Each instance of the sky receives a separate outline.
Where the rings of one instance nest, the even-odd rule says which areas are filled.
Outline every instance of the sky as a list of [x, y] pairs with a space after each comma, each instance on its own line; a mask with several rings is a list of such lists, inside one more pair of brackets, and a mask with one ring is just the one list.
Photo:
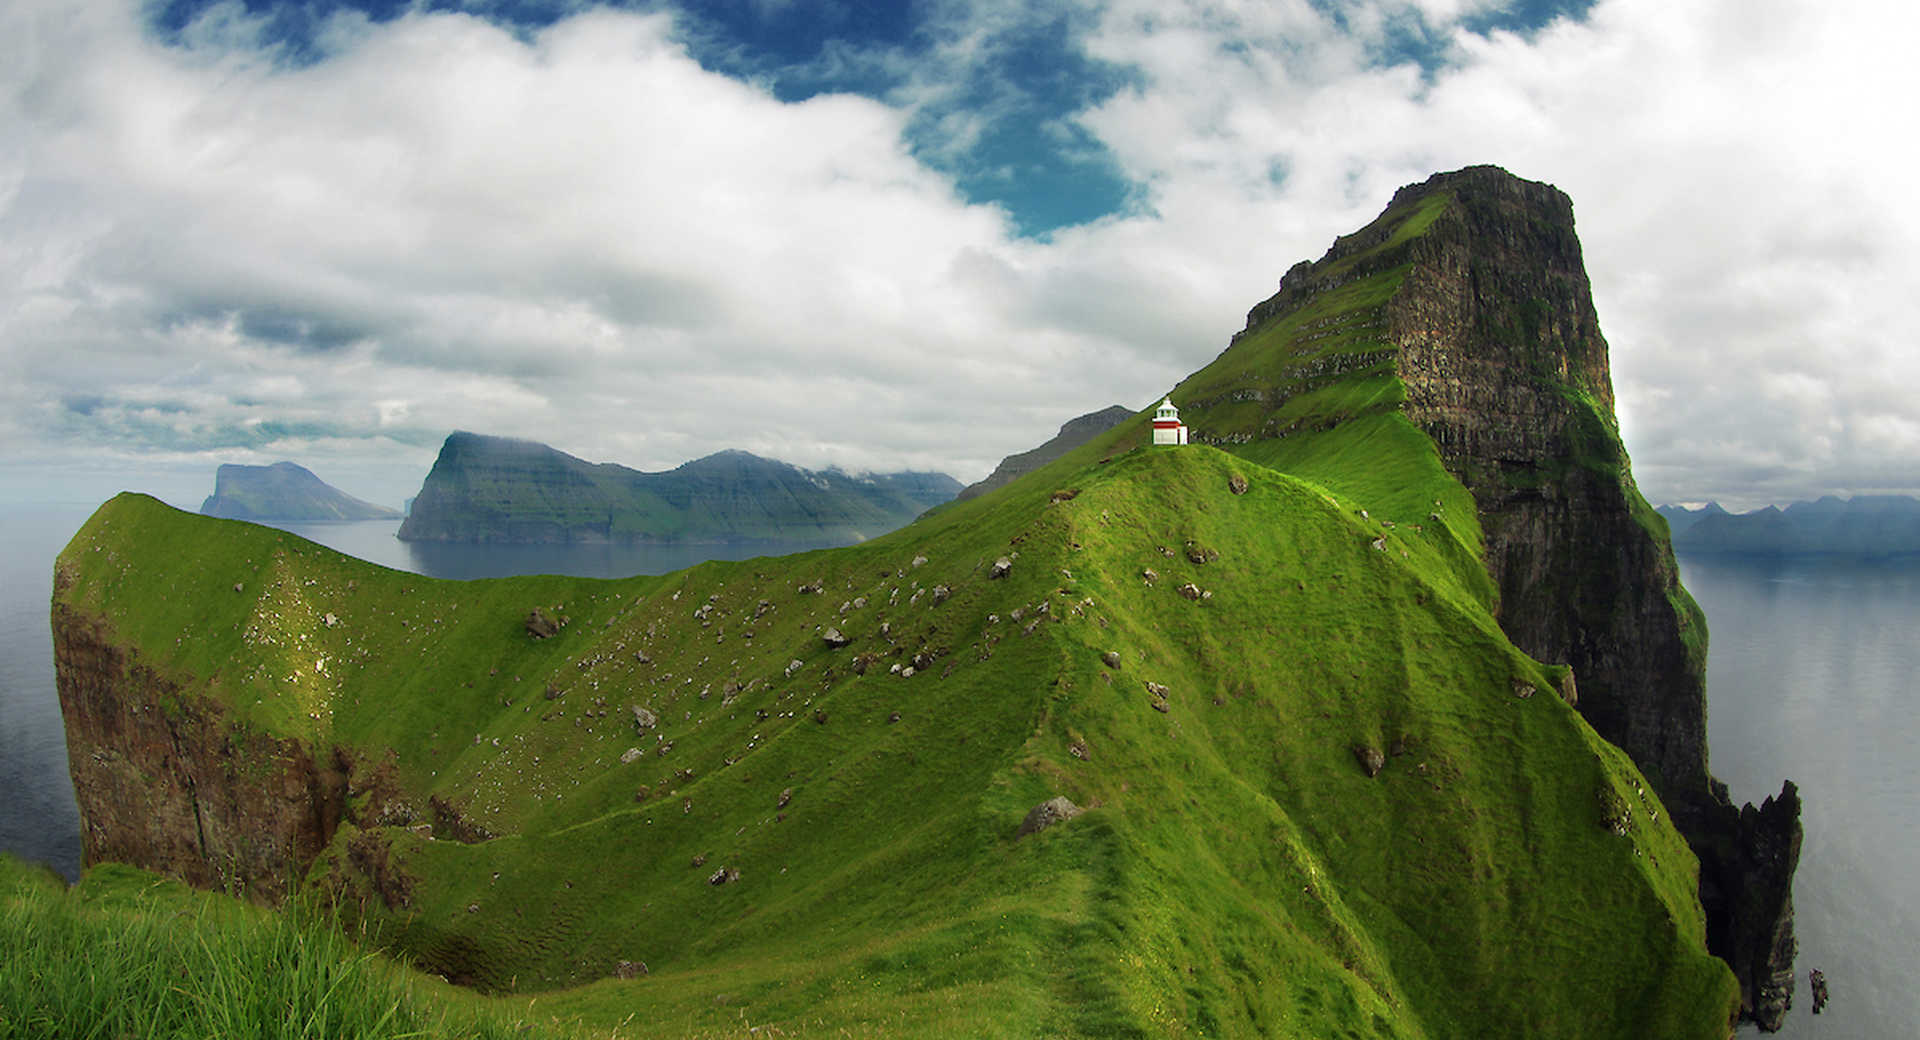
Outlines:
[[1376, 216], [1398, 186], [1477, 162], [1557, 185], [1573, 198], [1635, 474], [1649, 500], [1752, 506], [1831, 494], [1920, 493], [1920, 207], [1912, 206], [1920, 6], [1863, 0], [1193, 0], [980, 3], [759, 0], [610, 4], [579, 0], [7, 0], [0, 26], [0, 501], [101, 499], [126, 486], [192, 505], [211, 490], [216, 465], [296, 460], [354, 495], [395, 505], [414, 492], [452, 429], [540, 440], [579, 457], [656, 470], [732, 447], [814, 468], [942, 470], [970, 482], [1074, 416], [1116, 403], [1142, 409], [1217, 354], [1286, 269]]

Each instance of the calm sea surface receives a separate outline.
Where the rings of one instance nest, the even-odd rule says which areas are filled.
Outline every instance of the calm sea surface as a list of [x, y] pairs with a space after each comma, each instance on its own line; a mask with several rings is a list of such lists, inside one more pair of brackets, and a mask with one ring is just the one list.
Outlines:
[[[1776, 793], [1784, 777], [1798, 782], [1805, 804], [1805, 842], [1796, 889], [1801, 977], [1783, 1038], [1873, 1038], [1913, 1036], [1920, 1021], [1920, 990], [1909, 977], [1920, 956], [1920, 719], [1908, 694], [1920, 667], [1920, 560], [1865, 564], [1824, 561], [1753, 561], [1683, 558], [1682, 577], [1710, 618], [1711, 765], [1740, 802]], [[79, 839], [52, 670], [48, 611], [53, 557], [91, 512], [92, 505], [6, 506], [0, 542], [0, 849], [51, 864], [71, 879], [79, 872]], [[612, 577], [677, 570], [709, 558], [745, 558], [817, 547], [767, 544], [662, 548], [411, 546], [394, 539], [397, 521], [286, 526], [304, 537], [381, 565], [434, 576], [464, 579], [536, 572]], [[1828, 975], [1833, 1002], [1823, 1016], [1810, 1016], [1805, 972], [1817, 966]]]

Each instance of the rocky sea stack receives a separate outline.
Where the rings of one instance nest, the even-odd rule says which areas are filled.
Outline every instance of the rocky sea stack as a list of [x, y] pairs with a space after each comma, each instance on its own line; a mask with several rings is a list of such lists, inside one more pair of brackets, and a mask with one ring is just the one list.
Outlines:
[[1725, 1038], [1742, 1011], [1770, 1027], [1786, 1004], [1799, 805], [1793, 790], [1736, 812], [1706, 769], [1702, 618], [1677, 581], [1664, 525], [1635, 492], [1612, 416], [1610, 378], [1565, 195], [1478, 167], [1404, 189], [1377, 221], [1291, 271], [1223, 354], [1172, 391], [1192, 443], [1154, 448], [1141, 412], [1007, 484], [857, 546], [614, 581], [548, 577], [457, 583], [380, 570], [272, 530], [188, 516], [132, 494], [103, 505], [58, 559], [53, 606], [58, 676], [88, 862], [124, 857], [211, 887], [279, 899], [292, 887], [328, 894], [410, 962], [486, 992], [527, 993], [605, 1029], [637, 1018], [707, 1035], [754, 1023], [895, 1035]]

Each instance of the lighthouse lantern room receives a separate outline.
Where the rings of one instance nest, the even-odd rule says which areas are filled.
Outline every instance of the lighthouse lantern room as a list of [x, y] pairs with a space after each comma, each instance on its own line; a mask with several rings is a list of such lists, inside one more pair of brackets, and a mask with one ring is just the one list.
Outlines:
[[1169, 395], [1156, 410], [1152, 423], [1154, 445], [1184, 445], [1188, 443], [1188, 428], [1179, 420], [1177, 408], [1173, 405]]

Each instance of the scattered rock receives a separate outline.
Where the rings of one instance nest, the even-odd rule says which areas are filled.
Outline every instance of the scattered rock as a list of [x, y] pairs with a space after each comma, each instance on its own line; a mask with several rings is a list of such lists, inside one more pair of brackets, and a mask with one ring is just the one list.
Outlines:
[[736, 868], [723, 866], [708, 877], [708, 884], [716, 887], [736, 881], [740, 878], [740, 871]]
[[795, 591], [799, 594], [818, 594], [822, 592], [823, 585], [821, 580], [816, 579], [815, 581], [799, 585]]
[[331, 628], [336, 627], [339, 621], [335, 614], [328, 612], [323, 617], [323, 623], [326, 627]]
[[1351, 749], [1359, 763], [1369, 778], [1376, 777], [1384, 767], [1386, 759], [1379, 749], [1366, 745], [1354, 744]]
[[932, 590], [932, 601], [936, 604], [943, 602], [950, 597], [950, 588], [943, 584], [934, 586]]
[[1562, 700], [1569, 706], [1578, 706], [1578, 694], [1574, 675], [1570, 667], [1556, 685], [1557, 691]]
[[648, 710], [637, 705], [628, 705], [637, 729], [643, 732], [658, 725], [658, 717]]
[[1190, 600], [1196, 601], [1200, 599], [1202, 594], [1200, 589], [1194, 584], [1190, 582], [1181, 585], [1177, 591], [1183, 597]]
[[1079, 495], [1081, 489], [1075, 488], [1054, 491], [1050, 496], [1050, 503], [1057, 503], [1071, 500]]
[[624, 980], [649, 975], [649, 970], [644, 962], [623, 960], [616, 963], [613, 977]]
[[565, 691], [561, 689], [555, 684], [550, 681], [545, 685], [544, 694], [545, 699], [550, 700], [555, 700], [565, 695]]
[[1121, 667], [1122, 661], [1119, 651], [1108, 650], [1102, 654], [1102, 661], [1108, 668], [1117, 669]]
[[1170, 688], [1157, 682], [1148, 681], [1144, 683], [1146, 690], [1152, 699], [1151, 705], [1155, 710], [1164, 714], [1169, 712], [1169, 703], [1167, 699], [1170, 694]]
[[621, 755], [620, 760], [622, 764], [628, 764], [644, 756], [642, 750], [636, 747], [631, 747]]
[[852, 640], [836, 628], [828, 628], [822, 636], [824, 642], [828, 647], [837, 649], [848, 645]]
[[1245, 477], [1237, 473], [1230, 474], [1228, 484], [1229, 489], [1232, 494], [1239, 495], [1244, 494], [1248, 488], [1248, 483]]
[[889, 714], [888, 721], [890, 723], [896, 723], [900, 721], [902, 717], [901, 713], [898, 711], [894, 711]]
[[1012, 562], [1007, 556], [997, 558], [992, 566], [988, 575], [989, 579], [1000, 579], [1005, 577], [1011, 572]]
[[1064, 796], [1056, 796], [1034, 807], [1025, 817], [1019, 828], [1018, 835], [1024, 836], [1036, 833], [1057, 823], [1072, 819], [1084, 811]]
[[1217, 550], [1190, 542], [1186, 546], [1185, 553], [1187, 558], [1192, 564], [1203, 565], [1217, 560], [1220, 554]]
[[1078, 740], [1069, 742], [1068, 751], [1070, 755], [1079, 760], [1085, 761], [1089, 760], [1090, 754], [1088, 746], [1084, 741]]
[[916, 555], [911, 562], [911, 566], [916, 568], [921, 566], [928, 562], [928, 558], [923, 555]]
[[826, 724], [828, 720], [828, 713], [823, 709], [816, 709], [812, 716], [815, 722], [819, 724]]
[[541, 609], [536, 607], [530, 613], [524, 622], [525, 630], [533, 639], [546, 639], [558, 635], [562, 622], [550, 616]]
[[1511, 682], [1512, 695], [1520, 699], [1529, 699], [1538, 691], [1531, 683], [1515, 678]]
[[634, 654], [635, 661], [640, 664], [648, 664], [652, 663], [652, 659], [643, 651], [636, 651]]
[[234, 593], [241, 593], [244, 587], [243, 583], [237, 582], [231, 587]]
[[1373, 540], [1370, 544], [1373, 549], [1377, 551], [1385, 552], [1386, 548], [1386, 539], [1383, 535]]
[[785, 808], [791, 801], [793, 794], [793, 789], [789, 787], [782, 790], [777, 799], [777, 808]]
[[695, 854], [691, 859], [691, 867], [696, 868], [704, 866], [708, 859], [707, 853]]
[[1150, 568], [1142, 570], [1142, 577], [1145, 582], [1150, 585], [1157, 581], [1159, 576], [1157, 572]]

